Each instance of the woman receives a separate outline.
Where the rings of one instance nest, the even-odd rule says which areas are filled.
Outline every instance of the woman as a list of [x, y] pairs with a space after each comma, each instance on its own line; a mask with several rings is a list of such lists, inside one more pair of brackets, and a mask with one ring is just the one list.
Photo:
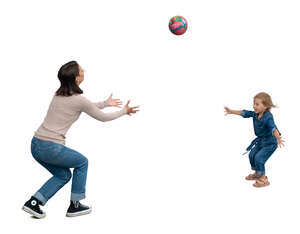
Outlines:
[[57, 74], [61, 84], [60, 88], [56, 92], [51, 102], [46, 116], [43, 122], [34, 134], [31, 144], [31, 151], [34, 159], [49, 171], [53, 176], [23, 205], [23, 210], [31, 214], [37, 218], [41, 218], [45, 217], [45, 213], [40, 209], [40, 205], [45, 205], [48, 200], [71, 179], [72, 175], [70, 168], [74, 168], [73, 174], [70, 205], [67, 211], [67, 216], [70, 217], [87, 214], [91, 212], [91, 208], [80, 203], [80, 200], [85, 199], [85, 189], [88, 165], [88, 159], [78, 152], [65, 146], [65, 135], [71, 126], [79, 117], [82, 111], [96, 119], [104, 122], [116, 119], [126, 114], [130, 115], [138, 111], [138, 106], [134, 107], [129, 107], [129, 101], [121, 110], [111, 113], [105, 113], [99, 110], [109, 106], [121, 107], [122, 102], [118, 99], [113, 99], [111, 94], [106, 101], [93, 103], [81, 95], [84, 92], [78, 87], [84, 79], [84, 72], [76, 61], [71, 61], [62, 66]]

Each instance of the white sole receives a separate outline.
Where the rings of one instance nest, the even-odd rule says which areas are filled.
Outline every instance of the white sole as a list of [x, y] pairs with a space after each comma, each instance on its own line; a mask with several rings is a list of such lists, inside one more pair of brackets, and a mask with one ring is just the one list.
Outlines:
[[44, 214], [40, 214], [25, 206], [23, 206], [22, 209], [23, 210], [28, 213], [34, 216], [35, 217], [40, 219], [45, 217], [46, 216], [45, 212]]
[[90, 206], [90, 209], [79, 212], [73, 213], [66, 213], [66, 216], [69, 217], [74, 217], [84, 215], [91, 213], [92, 209]]

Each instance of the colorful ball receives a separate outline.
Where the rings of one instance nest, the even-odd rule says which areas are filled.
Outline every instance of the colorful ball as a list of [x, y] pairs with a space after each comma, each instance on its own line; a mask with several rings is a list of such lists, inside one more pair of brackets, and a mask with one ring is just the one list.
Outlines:
[[176, 35], [181, 35], [185, 33], [187, 29], [188, 25], [188, 24], [185, 18], [181, 16], [175, 16], [171, 18], [169, 22], [169, 28], [172, 33]]

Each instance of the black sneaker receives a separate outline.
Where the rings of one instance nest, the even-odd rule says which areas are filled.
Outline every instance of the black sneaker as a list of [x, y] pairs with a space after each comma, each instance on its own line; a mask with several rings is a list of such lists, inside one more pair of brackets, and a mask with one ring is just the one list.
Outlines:
[[44, 218], [46, 215], [47, 214], [40, 209], [41, 202], [39, 200], [32, 196], [24, 205], [22, 208], [25, 211], [29, 213], [35, 217], [38, 218]]
[[68, 217], [73, 217], [87, 214], [91, 213], [92, 209], [91, 207], [86, 206], [82, 204], [78, 201], [71, 201], [68, 209], [66, 215]]

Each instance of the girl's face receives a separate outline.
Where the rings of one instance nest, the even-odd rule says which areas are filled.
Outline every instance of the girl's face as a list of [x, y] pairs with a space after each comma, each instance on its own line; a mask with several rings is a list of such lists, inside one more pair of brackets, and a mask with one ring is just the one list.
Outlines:
[[259, 114], [264, 113], [267, 108], [266, 108], [262, 102], [262, 100], [258, 98], [255, 98], [253, 106], [255, 113]]

